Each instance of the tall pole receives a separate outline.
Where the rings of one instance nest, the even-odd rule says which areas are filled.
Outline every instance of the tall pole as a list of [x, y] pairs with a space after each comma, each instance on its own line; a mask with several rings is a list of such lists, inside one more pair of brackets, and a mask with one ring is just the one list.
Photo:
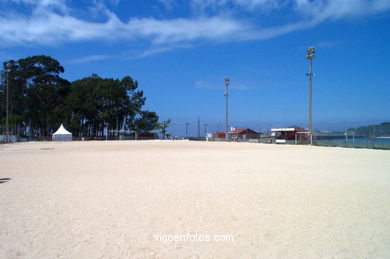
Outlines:
[[6, 141], [8, 144], [10, 140], [9, 133], [9, 70], [10, 64], [8, 63], [6, 63], [6, 72], [7, 76], [6, 83]]
[[226, 89], [225, 93], [226, 101], [226, 116], [225, 120], [226, 118], [225, 133], [225, 137], [227, 141], [228, 139], [228, 95], [229, 97], [228, 90], [229, 82], [230, 82], [229, 78], [225, 78], [225, 83]]
[[200, 138], [200, 118], [198, 115], [198, 123], [197, 128], [198, 138]]
[[185, 123], [186, 127], [186, 136], [188, 139], [189, 135], [189, 129], [190, 123], [188, 122]]
[[309, 123], [310, 139], [310, 143], [312, 146], [313, 142], [313, 137], [312, 120], [312, 59], [310, 59], [310, 65], [309, 82]]
[[307, 53], [306, 58], [309, 59], [310, 65], [309, 70], [310, 70], [309, 74], [307, 74], [309, 77], [309, 90], [308, 111], [308, 126], [310, 141], [310, 145], [313, 145], [313, 137], [312, 118], [312, 80], [313, 76], [312, 69], [312, 60], [314, 59], [314, 55], [315, 51], [314, 47], [311, 47], [307, 49]]

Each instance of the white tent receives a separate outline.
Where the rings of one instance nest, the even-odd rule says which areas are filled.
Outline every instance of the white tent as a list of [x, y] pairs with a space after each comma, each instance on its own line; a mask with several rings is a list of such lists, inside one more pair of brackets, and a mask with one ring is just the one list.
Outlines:
[[63, 124], [62, 123], [60, 127], [54, 134], [53, 132], [52, 139], [54, 141], [72, 141], [72, 134], [64, 128]]

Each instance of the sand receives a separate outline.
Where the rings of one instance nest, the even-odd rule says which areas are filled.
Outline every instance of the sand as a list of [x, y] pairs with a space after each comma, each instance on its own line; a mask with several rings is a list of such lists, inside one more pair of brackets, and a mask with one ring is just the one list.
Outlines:
[[[100, 142], [40, 143], [23, 143], [0, 146], [0, 258], [321, 258], [390, 258], [390, 151], [283, 145], [174, 141], [104, 141]], [[161, 242], [160, 236], [172, 238], [177, 234], [189, 240]], [[211, 237], [210, 241], [201, 241], [202, 235]], [[212, 238], [233, 239], [218, 242]]]

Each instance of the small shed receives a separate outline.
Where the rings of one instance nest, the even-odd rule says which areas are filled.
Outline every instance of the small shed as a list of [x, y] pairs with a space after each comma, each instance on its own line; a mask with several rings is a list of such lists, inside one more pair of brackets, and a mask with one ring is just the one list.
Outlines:
[[235, 129], [232, 131], [228, 133], [228, 134], [232, 136], [233, 139], [259, 139], [261, 134], [251, 129], [247, 128], [242, 128], [240, 129]]
[[290, 141], [302, 141], [307, 140], [307, 136], [308, 132], [305, 129], [301, 128], [274, 128], [272, 129], [271, 130], [271, 135], [276, 141], [276, 143], [286, 143]]
[[214, 133], [214, 138], [221, 139], [225, 139], [226, 137], [226, 133], [224, 132], [219, 131]]
[[58, 130], [54, 133], [52, 135], [52, 140], [55, 141], [72, 141], [72, 133], [71, 133], [64, 128], [63, 124], [62, 123]]

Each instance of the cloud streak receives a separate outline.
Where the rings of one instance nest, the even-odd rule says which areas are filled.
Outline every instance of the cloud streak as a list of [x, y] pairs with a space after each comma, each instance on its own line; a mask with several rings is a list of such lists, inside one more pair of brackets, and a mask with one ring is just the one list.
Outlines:
[[131, 41], [145, 39], [154, 44], [164, 45], [181, 42], [191, 42], [199, 40], [212, 41], [225, 41], [233, 35], [240, 37], [253, 34], [250, 27], [243, 23], [227, 17], [222, 17], [218, 16], [206, 18], [202, 17], [191, 19], [181, 19], [159, 20], [152, 18], [133, 18], [129, 22], [125, 23], [119, 20], [117, 16], [111, 14], [107, 21], [101, 23], [85, 21], [68, 15], [62, 15], [45, 10], [33, 15], [29, 17], [23, 15], [17, 16], [0, 17], [0, 35], [2, 35], [2, 40], [0, 44], [9, 45], [24, 45], [32, 43], [42, 45], [51, 45], [63, 42], [71, 42], [101, 39], [107, 41], [113, 41], [126, 40]]
[[90, 56], [86, 56], [75, 59], [70, 60], [66, 63], [74, 64], [78, 64], [87, 63], [104, 60], [109, 59], [114, 57], [115, 56], [105, 55], [88, 55]]
[[142, 18], [131, 18], [126, 22], [119, 19], [117, 15], [109, 10], [102, 1], [95, 0], [93, 8], [100, 10], [102, 17], [106, 17], [104, 21], [96, 22], [71, 15], [71, 8], [67, 5], [65, 0], [60, 1], [48, 0], [10, 0], [7, 2], [17, 6], [22, 4], [30, 6], [33, 10], [30, 14], [20, 13], [16, 9], [11, 12], [0, 11], [0, 32], [1, 38], [0, 45], [4, 46], [37, 45], [55, 45], [70, 42], [101, 40], [108, 41], [146, 42], [152, 49], [144, 51], [144, 56], [171, 50], [184, 45], [192, 45], [202, 42], [222, 43], [224, 42], [268, 39], [296, 31], [313, 27], [325, 21], [333, 21], [345, 18], [366, 16], [389, 11], [390, 7], [390, 1], [386, 0], [334, 0], [320, 1], [298, 0], [287, 0], [283, 2], [272, 0], [192, 0], [190, 4], [193, 8], [211, 8], [211, 6], [218, 6], [223, 10], [236, 6], [252, 11], [261, 8], [276, 10], [283, 8], [289, 8], [300, 17], [297, 21], [274, 27], [263, 28], [254, 19], [244, 20], [235, 17], [234, 12], [230, 12], [226, 15], [217, 14], [165, 19], [157, 19], [152, 17]]

